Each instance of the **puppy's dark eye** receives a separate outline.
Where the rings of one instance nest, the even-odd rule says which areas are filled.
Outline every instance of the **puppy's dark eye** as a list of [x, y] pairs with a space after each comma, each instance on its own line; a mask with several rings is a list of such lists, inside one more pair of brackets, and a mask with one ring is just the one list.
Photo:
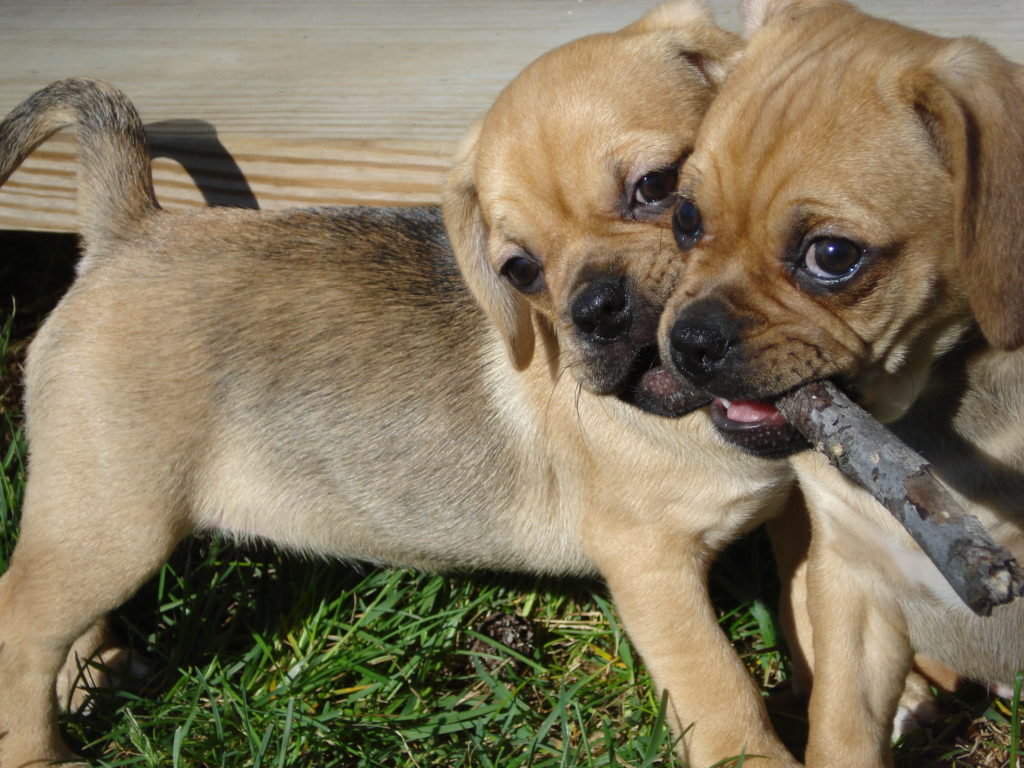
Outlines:
[[543, 269], [539, 262], [530, 255], [518, 255], [510, 258], [504, 263], [501, 269], [501, 274], [505, 277], [519, 290], [524, 293], [535, 293], [543, 288]]
[[678, 178], [678, 165], [668, 167], [652, 171], [641, 177], [634, 187], [632, 202], [633, 206], [649, 206], [659, 203], [663, 203], [675, 190]]
[[673, 214], [673, 232], [678, 246], [684, 250], [688, 250], [698, 243], [703, 234], [703, 225], [699, 209], [693, 201], [687, 198], [681, 198], [678, 203]]
[[864, 254], [864, 249], [852, 241], [842, 238], [819, 238], [812, 241], [803, 253], [802, 268], [818, 281], [836, 281], [852, 276], [857, 270]]

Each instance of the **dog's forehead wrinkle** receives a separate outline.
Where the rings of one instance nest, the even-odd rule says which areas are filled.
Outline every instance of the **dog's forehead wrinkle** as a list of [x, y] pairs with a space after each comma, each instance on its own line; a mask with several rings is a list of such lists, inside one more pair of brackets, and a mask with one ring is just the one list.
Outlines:
[[866, 247], [874, 246], [891, 241], [889, 229], [878, 216], [878, 208], [867, 199], [851, 198], [840, 191], [823, 189], [821, 194], [801, 195], [790, 202], [779, 212], [781, 245], [785, 250], [781, 257], [788, 259], [799, 257], [799, 249], [806, 246], [810, 240], [822, 237], [837, 237], [847, 239]]
[[489, 225], [492, 247], [503, 252], [509, 250], [509, 244], [523, 248], [543, 263], [550, 259], [567, 235], [566, 229], [552, 222], [565, 222], [569, 220], [556, 199], [545, 196], [541, 199], [532, 198], [528, 199], [517, 193], [515, 186], [511, 185], [491, 200], [488, 208], [490, 212]]
[[[788, 47], [784, 40], [776, 51], [761, 52], [740, 72], [733, 87], [727, 84], [716, 104], [702, 132], [702, 137], [710, 133], [712, 151], [727, 154], [729, 167], [735, 175], [752, 174], [772, 175], [777, 165], [785, 167], [790, 160], [791, 147], [803, 154], [808, 148], [823, 147], [821, 161], [827, 160], [825, 135], [853, 130], [861, 112], [862, 104], [834, 104], [835, 93], [862, 92], [864, 85], [849, 89], [849, 81], [866, 76], [860, 66], [846, 66], [847, 60], [855, 60], [858, 52], [845, 27], [839, 25], [818, 30], [811, 43]], [[730, 187], [743, 189], [761, 185], [757, 178], [732, 178]]]
[[617, 176], [605, 171], [612, 164], [605, 143], [589, 151], [581, 151], [581, 147], [593, 146], [590, 129], [581, 128], [577, 132], [553, 137], [550, 132], [541, 132], [533, 145], [522, 142], [511, 142], [504, 149], [492, 175], [501, 209], [509, 216], [527, 209], [543, 219], [577, 222], [614, 210], [621, 196]]
[[[822, 51], [836, 44], [844, 34], [843, 29], [827, 30], [818, 32], [810, 45], [807, 40], [794, 40], [790, 46], [787, 40], [777, 43], [772, 55], [764, 56], [758, 41], [752, 41], [749, 50], [741, 61], [738, 83], [732, 88], [727, 84], [719, 98], [727, 103], [732, 102], [733, 112], [747, 115], [748, 119], [740, 121], [733, 120], [732, 124], [743, 129], [751, 139], [758, 130], [768, 135], [778, 127], [778, 117], [790, 114], [797, 97], [804, 93], [804, 84], [808, 78], [797, 76], [813, 71], [815, 75], [830, 74], [835, 70], [829, 68], [823, 73], [818, 59]], [[756, 88], [750, 87], [750, 80], [758, 84]]]
[[511, 225], [506, 215], [502, 213], [498, 213], [487, 220], [489, 238], [489, 245], [493, 251], [496, 251], [498, 256], [504, 258], [511, 256], [515, 248], [522, 248], [538, 258], [542, 258], [543, 254], [539, 253], [534, 253], [530, 242], [523, 239], [515, 226]]
[[[701, 197], [700, 203], [709, 230], [727, 238], [731, 243], [752, 240], [772, 242], [778, 257], [815, 229], [872, 245], [884, 244], [898, 239], [898, 223], [909, 216], [910, 208], [922, 217], [926, 212], [928, 194], [922, 190], [923, 200], [895, 199], [900, 190], [885, 186], [885, 175], [857, 164], [836, 165], [829, 162], [827, 144], [824, 149], [799, 151], [802, 144], [800, 131], [796, 129], [746, 164], [722, 153], [703, 160], [714, 172], [708, 175], [714, 182], [703, 186], [715, 192]], [[907, 216], [901, 216], [896, 223], [888, 214], [896, 204], [909, 206]], [[870, 141], [862, 140], [861, 154], [870, 152]], [[719, 206], [722, 210], [723, 220], [715, 215]]]
[[[558, 214], [579, 217], [595, 197], [608, 198], [614, 191], [614, 179], [595, 172], [608, 152], [606, 139], [601, 138], [601, 133], [590, 118], [567, 122], [562, 114], [558, 120], [534, 113], [511, 116], [505, 109], [500, 118], [495, 118], [514, 139], [482, 147], [479, 174], [481, 184], [490, 196], [499, 199], [506, 211], [522, 204], [545, 204]], [[605, 189], [595, 190], [595, 179], [599, 179]], [[527, 188], [532, 200], [524, 199]]]
[[704, 179], [705, 173], [703, 163], [707, 161], [705, 157], [691, 153], [683, 165], [681, 170], [676, 193], [676, 196], [680, 198], [692, 197], [696, 189], [701, 186]]

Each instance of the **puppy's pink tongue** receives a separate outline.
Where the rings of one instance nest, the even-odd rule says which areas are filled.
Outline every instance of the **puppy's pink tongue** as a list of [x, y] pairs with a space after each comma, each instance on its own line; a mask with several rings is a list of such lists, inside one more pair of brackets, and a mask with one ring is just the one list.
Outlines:
[[779, 413], [775, 406], [768, 402], [756, 400], [737, 400], [733, 401], [724, 401], [727, 405], [726, 416], [733, 421], [747, 423], [759, 422], [779, 417]]

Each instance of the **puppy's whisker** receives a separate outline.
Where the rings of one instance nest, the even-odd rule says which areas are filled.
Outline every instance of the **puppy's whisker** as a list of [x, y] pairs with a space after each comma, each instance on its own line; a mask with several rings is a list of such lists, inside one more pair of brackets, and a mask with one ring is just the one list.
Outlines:
[[580, 409], [580, 402], [583, 391], [583, 387], [582, 383], [577, 381], [574, 402], [574, 407], [576, 419], [581, 437], [588, 448], [592, 443], [585, 427]]
[[[572, 364], [563, 358], [564, 364], [559, 366], [551, 386], [547, 402], [545, 408], [545, 417], [549, 413], [553, 403], [555, 402], [555, 397], [563, 376], [569, 369]], [[554, 362], [554, 357], [548, 362]]]

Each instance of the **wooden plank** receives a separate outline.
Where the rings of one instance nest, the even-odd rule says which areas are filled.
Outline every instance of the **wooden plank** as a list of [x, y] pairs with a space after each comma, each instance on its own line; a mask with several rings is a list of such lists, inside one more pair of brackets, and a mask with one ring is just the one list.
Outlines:
[[[581, 35], [620, 28], [652, 6], [649, 0], [258, 0], [6, 0], [0, 6], [0, 112], [5, 112], [34, 90], [62, 77], [87, 75], [113, 82], [133, 99], [147, 123], [158, 157], [154, 165], [158, 197], [166, 207], [200, 205], [206, 202], [274, 208], [311, 204], [411, 204], [435, 202], [454, 144], [467, 125], [482, 113], [507, 81], [541, 52]], [[0, 191], [0, 227], [68, 231], [75, 230], [74, 142], [70, 135], [60, 135], [40, 148]], [[988, 40], [1012, 58], [1024, 62], [1024, 4], [1018, 0], [865, 0], [863, 8], [944, 35], [974, 34]], [[722, 25], [737, 31], [739, 25], [734, 1], [710, 0]]]

